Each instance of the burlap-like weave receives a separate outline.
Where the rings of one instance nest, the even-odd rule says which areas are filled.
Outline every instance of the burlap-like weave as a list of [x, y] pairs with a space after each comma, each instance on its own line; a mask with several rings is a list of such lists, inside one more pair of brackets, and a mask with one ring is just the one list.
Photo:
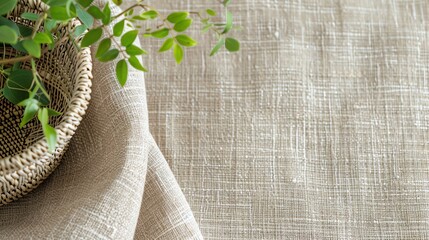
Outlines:
[[[429, 148], [428, 144], [429, 110], [429, 3], [425, 0], [319, 0], [278, 0], [232, 1], [230, 7], [244, 30], [236, 35], [242, 42], [242, 51], [236, 55], [222, 53], [213, 58], [203, 57], [203, 50], [210, 47], [206, 43], [187, 52], [184, 65], [176, 67], [170, 53], [145, 61], [151, 71], [146, 78], [146, 91], [141, 73], [133, 72], [128, 86], [122, 91], [113, 80], [113, 67], [94, 63], [93, 101], [65, 159], [53, 176], [32, 193], [15, 203], [0, 208], [0, 234], [10, 239], [31, 235], [35, 238], [49, 238], [124, 239], [132, 237], [150, 239], [178, 239], [201, 238], [197, 222], [205, 239], [429, 239]], [[217, 1], [170, 1], [164, 0], [151, 3], [160, 9], [217, 8]], [[154, 54], [160, 42], [142, 38], [142, 44]], [[201, 42], [212, 38], [200, 35], [197, 29], [191, 29]], [[160, 147], [160, 153], [149, 133], [149, 129]], [[181, 193], [180, 187], [188, 201], [196, 221]], [[180, 189], [175, 181], [172, 172], [178, 180]], [[167, 159], [170, 171], [161, 152]]]
[[[188, 200], [205, 239], [429, 239], [429, 34], [429, 2], [425, 0], [258, 0], [232, 1], [230, 6], [236, 21], [245, 29], [236, 35], [242, 42], [242, 52], [233, 55], [222, 53], [213, 58], [203, 57], [209, 47], [207, 43], [187, 53], [184, 65], [176, 68], [171, 56], [149, 60], [147, 64], [151, 71], [146, 77], [150, 128]], [[172, 9], [218, 8], [217, 1], [163, 1], [153, 2], [157, 7]], [[159, 43], [146, 41], [154, 52]], [[200, 37], [196, 28], [194, 35], [204, 42], [210, 37]]]

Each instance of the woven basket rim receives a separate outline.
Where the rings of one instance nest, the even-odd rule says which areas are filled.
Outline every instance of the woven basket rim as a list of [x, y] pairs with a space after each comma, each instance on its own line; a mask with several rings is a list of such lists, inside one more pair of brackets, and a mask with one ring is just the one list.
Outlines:
[[[54, 153], [49, 153], [46, 139], [44, 138], [38, 140], [19, 152], [13, 155], [0, 158], [0, 164], [6, 164], [6, 162], [18, 169], [14, 171], [13, 168], [7, 173], [0, 176], [1, 179], [12, 177], [16, 179], [16, 173], [23, 169], [32, 165], [35, 165], [39, 162], [46, 161], [54, 155], [63, 152], [81, 121], [81, 118], [85, 113], [89, 103], [91, 90], [92, 68], [92, 61], [90, 48], [87, 47], [82, 49], [77, 53], [76, 66], [79, 70], [76, 71], [76, 86], [72, 93], [71, 99], [66, 111], [64, 112], [60, 122], [55, 128], [58, 134], [57, 143]], [[42, 10], [47, 7], [44, 3], [39, 0], [24, 0], [28, 3], [33, 4]], [[70, 29], [82, 24], [77, 20], [73, 20], [67, 27]], [[81, 38], [76, 40], [77, 42], [81, 42]]]

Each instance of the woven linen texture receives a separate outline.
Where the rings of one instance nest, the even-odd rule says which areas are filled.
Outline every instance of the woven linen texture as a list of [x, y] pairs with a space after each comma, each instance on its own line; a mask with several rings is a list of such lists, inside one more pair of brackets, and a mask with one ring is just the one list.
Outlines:
[[[126, 87], [121, 89], [115, 78], [115, 63], [100, 63], [94, 60], [92, 98], [86, 115], [71, 142], [70, 147], [60, 165], [48, 179], [35, 190], [23, 198], [0, 208], [0, 237], [6, 239], [201, 239], [202, 237], [191, 211], [166, 162], [149, 133], [146, 97], [143, 73], [130, 69], [130, 75]], [[112, 12], [116, 14], [121, 10], [114, 8]], [[97, 1], [100, 5], [103, 1]], [[95, 53], [95, 47], [91, 51]], [[139, 45], [138, 41], [134, 44]]]
[[[222, 53], [212, 58], [205, 57], [211, 45], [204, 43], [213, 38], [199, 34], [198, 28], [190, 30], [201, 42], [200, 47], [188, 51], [183, 64], [177, 68], [169, 52], [166, 56], [149, 59], [146, 64], [151, 71], [146, 76], [150, 129], [160, 147], [189, 202], [205, 239], [429, 239], [429, 160], [428, 152], [429, 96], [428, 80], [429, 52], [429, 2], [425, 0], [294, 0], [247, 0], [231, 2], [230, 9], [234, 14], [236, 22], [245, 28], [235, 35], [242, 41], [242, 51], [237, 54]], [[153, 2], [159, 9], [181, 10], [213, 8], [220, 10], [216, 1], [164, 1]], [[154, 54], [161, 42], [144, 39], [144, 44]]]

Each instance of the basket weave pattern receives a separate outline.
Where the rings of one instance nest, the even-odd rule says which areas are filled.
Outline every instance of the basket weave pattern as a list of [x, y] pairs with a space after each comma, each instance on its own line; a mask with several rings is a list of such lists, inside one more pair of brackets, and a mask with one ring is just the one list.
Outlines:
[[[37, 68], [44, 84], [51, 97], [50, 107], [63, 113], [61, 116], [51, 119], [51, 124], [55, 126], [58, 134], [58, 143], [54, 154], [48, 153], [47, 144], [43, 137], [42, 129], [38, 121], [34, 120], [29, 123], [23, 128], [19, 128], [23, 112], [22, 107], [17, 107], [10, 103], [4, 98], [0, 96], [0, 206], [15, 200], [24, 195], [39, 185], [58, 165], [63, 154], [67, 148], [69, 142], [87, 109], [91, 91], [92, 67], [90, 52], [89, 48], [77, 49], [73, 40], [68, 39], [54, 49], [44, 54], [37, 62]], [[47, 6], [38, 0], [21, 0], [15, 10], [7, 18], [24, 25], [31, 26], [32, 22], [19, 18], [23, 12], [41, 13]], [[81, 23], [75, 21], [59, 30], [60, 39]], [[0, 49], [7, 59], [18, 54], [13, 48]], [[6, 79], [0, 78], [0, 88], [4, 86]], [[23, 64], [24, 68], [30, 69], [29, 64]]]

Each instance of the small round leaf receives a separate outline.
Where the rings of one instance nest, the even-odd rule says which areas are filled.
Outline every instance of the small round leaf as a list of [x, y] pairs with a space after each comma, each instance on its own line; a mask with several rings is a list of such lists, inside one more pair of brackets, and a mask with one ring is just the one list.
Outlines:
[[87, 47], [93, 44], [99, 40], [103, 32], [101, 28], [97, 28], [89, 31], [85, 34], [81, 42], [81, 47]]
[[179, 35], [178, 35], [175, 37], [178, 43], [183, 46], [187, 47], [191, 47], [197, 45], [197, 42], [195, 40], [188, 36], [183, 34]]
[[138, 30], [131, 30], [124, 34], [121, 39], [121, 45], [124, 46], [128, 46], [132, 44], [135, 40], [138, 34]]
[[101, 62], [107, 62], [115, 59], [119, 54], [119, 50], [117, 49], [112, 49], [108, 51], [99, 57], [97, 59]]
[[169, 50], [173, 47], [174, 43], [174, 39], [172, 38], [167, 38], [169, 39], [165, 40], [163, 44], [159, 50], [159, 52], [164, 52]]
[[1, 0], [0, 3], [0, 15], [4, 15], [11, 11], [16, 6], [17, 2], [17, 0]]
[[189, 13], [187, 12], [174, 12], [167, 16], [167, 20], [172, 23], [176, 23], [187, 18], [189, 15]]
[[185, 19], [180, 21], [174, 25], [174, 30], [177, 32], [182, 32], [188, 29], [189, 27], [192, 23], [192, 19]]
[[130, 45], [126, 47], [126, 53], [132, 56], [134, 55], [138, 55], [147, 54], [147, 52], [139, 47], [138, 47], [134, 45]]
[[168, 36], [169, 32], [169, 29], [168, 28], [164, 28], [159, 30], [158, 30], [151, 33], [150, 35], [153, 37], [161, 39], [167, 36]]
[[216, 16], [217, 13], [213, 10], [211, 9], [206, 9], [207, 14], [211, 16]]
[[120, 21], [114, 25], [113, 30], [113, 32], [114, 36], [119, 37], [122, 33], [124, 28], [125, 22], [125, 20], [122, 20]]
[[98, 58], [100, 57], [110, 49], [111, 45], [111, 40], [110, 38], [106, 38], [102, 40], [98, 46], [96, 54], [97, 59]]
[[16, 44], [18, 40], [18, 35], [15, 29], [5, 25], [1, 25], [3, 26], [0, 26], [0, 42], [10, 44]]
[[142, 65], [136, 56], [131, 56], [128, 60], [131, 65], [132, 66], [136, 69], [144, 72], [147, 72], [147, 69], [142, 66]]
[[37, 43], [33, 40], [27, 39], [22, 41], [22, 44], [25, 50], [31, 55], [37, 58], [40, 58], [41, 54], [41, 48], [39, 43]]
[[226, 38], [225, 45], [226, 49], [231, 52], [235, 52], [239, 50], [240, 49], [240, 45], [239, 41], [235, 40], [237, 39], [231, 38]]

